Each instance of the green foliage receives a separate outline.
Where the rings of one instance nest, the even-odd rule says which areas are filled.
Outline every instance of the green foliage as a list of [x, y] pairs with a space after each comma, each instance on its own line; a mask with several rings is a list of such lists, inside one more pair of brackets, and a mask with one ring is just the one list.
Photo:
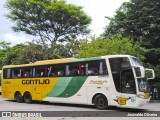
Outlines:
[[[47, 45], [43, 40], [33, 41], [34, 42], [29, 42], [26, 44], [18, 44], [12, 47], [8, 46], [7, 46], [5, 42], [0, 43], [1, 47], [2, 45], [3, 47], [4, 48], [0, 49], [0, 69], [1, 69], [3, 65], [18, 64], [24, 64], [41, 60], [54, 59], [62, 58], [66, 58], [75, 56], [76, 52], [79, 50], [79, 46], [80, 42], [77, 40], [73, 40], [68, 43], [64, 44], [59, 44], [55, 42], [52, 42], [52, 45]], [[39, 42], [40, 41], [42, 42]]]
[[23, 44], [18, 44], [12, 47], [7, 48], [4, 57], [3, 55], [3, 60], [1, 65], [3, 65], [1, 67], [4, 65], [16, 64], [20, 64], [24, 63], [25, 59], [25, 58], [21, 56], [25, 55], [23, 54], [24, 48], [27, 46]]
[[145, 59], [146, 57], [145, 62], [145, 63], [149, 63], [155, 66], [158, 65], [159, 65], [160, 61], [160, 48], [158, 49], [153, 48], [149, 50], [145, 55]]
[[153, 67], [158, 74], [156, 75], [159, 75], [160, 73], [158, 69], [159, 68], [160, 58], [159, 59], [160, 53], [160, 49], [159, 51], [160, 45], [160, 18], [160, 1], [158, 0], [130, 0], [130, 2], [124, 2], [121, 6], [116, 12], [115, 16], [112, 18], [107, 18], [110, 20], [110, 24], [105, 28], [104, 36], [108, 36], [109, 34], [112, 36], [116, 35], [117, 33], [120, 34], [125, 37], [130, 37], [134, 42], [138, 42], [144, 47], [151, 50], [148, 50], [145, 55], [145, 60], [143, 61]]
[[160, 61], [160, 48], [158, 49], [153, 48], [151, 49], [145, 54], [145, 58], [144, 62], [146, 63], [146, 67], [148, 67], [152, 69], [154, 69], [154, 70], [156, 74], [156, 76], [159, 76], [160, 78], [160, 63], [159, 65]]
[[9, 47], [11, 43], [10, 43], [3, 41], [1, 42], [0, 43], [0, 49], [5, 50], [8, 48], [9, 48]]
[[154, 65], [147, 63], [146, 62], [145, 67], [148, 68], [153, 69], [155, 73], [155, 74], [158, 78], [160, 75], [160, 65], [158, 64], [159, 65]]
[[87, 28], [91, 21], [90, 17], [86, 15], [82, 9], [82, 7], [71, 4], [67, 4], [65, 0], [8, 0], [6, 3], [6, 8], [9, 8], [9, 13], [5, 16], [10, 19], [17, 24], [11, 28], [16, 32], [24, 32], [27, 34], [36, 36], [40, 36], [41, 40], [43, 38], [50, 41], [51, 42], [60, 42], [69, 41], [74, 38], [78, 35], [88, 34], [89, 33], [89, 29]]
[[98, 38], [92, 38], [92, 40], [91, 42], [87, 40], [83, 40], [80, 45], [80, 51], [79, 49], [77, 57], [91, 57], [107, 55], [124, 54], [129, 54], [137, 57], [142, 60], [144, 59], [144, 54], [147, 50], [144, 48], [139, 45], [141, 44], [133, 44], [129, 38], [125, 38], [120, 35], [117, 35], [110, 39], [109, 36], [104, 39], [100, 37]]
[[43, 53], [44, 49], [41, 45], [40, 45], [33, 42], [28, 42], [28, 44], [24, 50], [25, 57], [26, 61], [25, 59], [26, 63], [34, 62], [38, 60], [43, 60], [45, 55], [44, 51]]
[[130, 0], [132, 1], [123, 3], [121, 7], [116, 11], [116, 15], [112, 18], [109, 19], [111, 20], [109, 26], [106, 27], [104, 34], [106, 36], [109, 34], [113, 35], [113, 36], [118, 33], [123, 35], [124, 36], [130, 37], [135, 41], [141, 42], [142, 45], [147, 48], [160, 48], [160, 44], [159, 40], [160, 40], [160, 16], [160, 1], [158, 0]]
[[74, 57], [79, 49], [81, 48], [79, 48], [80, 44], [80, 41], [76, 40], [73, 40], [68, 43], [64, 44], [58, 44], [54, 42], [52, 43], [51, 50], [49, 50], [53, 53], [50, 54], [50, 59], [57, 58], [65, 58]]

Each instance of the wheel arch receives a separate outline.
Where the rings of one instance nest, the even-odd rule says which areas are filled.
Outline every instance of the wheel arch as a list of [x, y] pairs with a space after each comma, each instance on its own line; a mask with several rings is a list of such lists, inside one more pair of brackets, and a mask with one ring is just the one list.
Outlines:
[[24, 94], [28, 93], [32, 94], [31, 93], [30, 91], [26, 91], [24, 92], [23, 93], [23, 97], [24, 95]]
[[107, 96], [102, 93], [97, 93], [93, 95], [95, 96], [92, 97], [92, 105], [94, 103], [94, 99], [97, 95], [101, 95], [104, 96], [107, 101], [108, 101], [108, 98], [106, 97]]
[[14, 97], [15, 99], [15, 95], [18, 93], [22, 94], [21, 95], [23, 94], [19, 91], [17, 91], [14, 93]]

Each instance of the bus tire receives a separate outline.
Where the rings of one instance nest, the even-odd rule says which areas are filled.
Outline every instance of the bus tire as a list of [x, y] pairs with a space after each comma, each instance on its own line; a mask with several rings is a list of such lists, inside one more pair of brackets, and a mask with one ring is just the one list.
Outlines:
[[23, 98], [24, 96], [24, 102], [27, 103], [31, 103], [32, 99], [32, 97], [30, 93], [31, 92], [25, 92]]
[[104, 95], [98, 94], [100, 95], [96, 95], [93, 100], [93, 101], [95, 108], [102, 110], [103, 110], [107, 109], [108, 105], [108, 101], [106, 97]]
[[22, 103], [24, 99], [23, 98], [23, 97], [20, 92], [16, 92], [14, 96], [15, 100], [19, 103]]

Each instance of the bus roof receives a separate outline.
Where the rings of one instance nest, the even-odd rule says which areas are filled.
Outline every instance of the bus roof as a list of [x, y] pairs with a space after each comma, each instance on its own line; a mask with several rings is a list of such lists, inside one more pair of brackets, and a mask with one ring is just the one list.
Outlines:
[[74, 62], [81, 62], [85, 61], [98, 60], [103, 59], [109, 57], [107, 58], [120, 57], [128, 57], [131, 55], [109, 55], [105, 56], [94, 57], [86, 58], [67, 58], [59, 59], [47, 60], [37, 61], [33, 63], [26, 64], [14, 65], [7, 65], [3, 66], [3, 68], [7, 68], [22, 67], [22, 66], [25, 67], [42, 65], [53, 64], [65, 63]]

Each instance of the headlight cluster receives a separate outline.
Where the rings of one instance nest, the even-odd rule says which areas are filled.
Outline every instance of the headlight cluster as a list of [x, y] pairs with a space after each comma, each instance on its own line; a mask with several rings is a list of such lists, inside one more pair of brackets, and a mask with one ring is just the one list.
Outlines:
[[145, 99], [148, 99], [150, 97], [149, 94], [150, 93], [146, 93], [142, 94], [138, 94], [137, 97]]

